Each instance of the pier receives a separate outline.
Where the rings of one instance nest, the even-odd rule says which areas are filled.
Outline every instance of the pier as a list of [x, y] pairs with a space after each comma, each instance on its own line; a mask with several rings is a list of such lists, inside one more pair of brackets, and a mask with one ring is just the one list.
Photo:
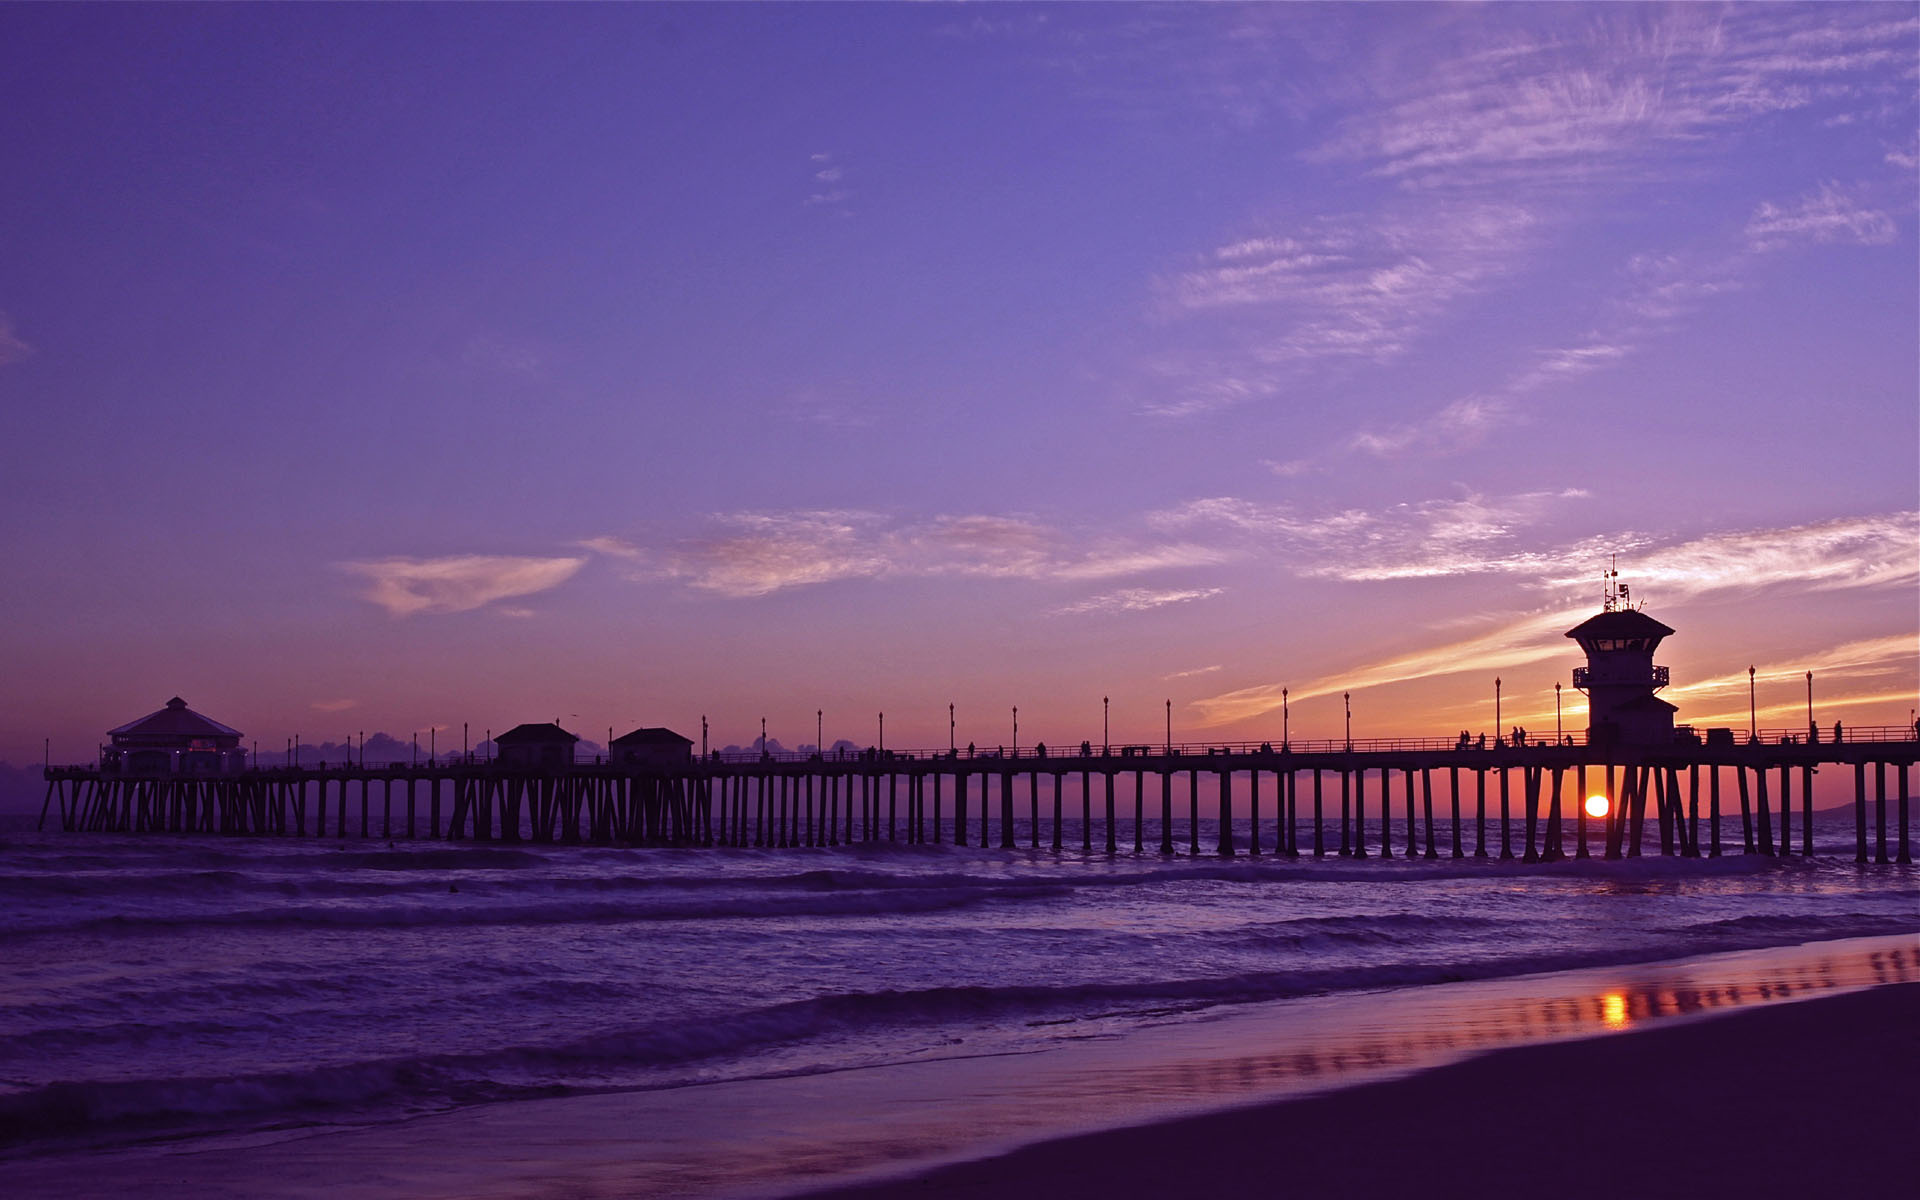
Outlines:
[[[1595, 745], [1580, 737], [1482, 747], [1456, 738], [1095, 747], [1064, 755], [1039, 746], [977, 754], [957, 749], [827, 754], [708, 754], [671, 766], [575, 762], [534, 766], [495, 760], [143, 773], [100, 766], [49, 767], [41, 819], [67, 831], [679, 846], [809, 848], [886, 842], [1119, 853], [1513, 859], [1529, 862], [1588, 857], [1815, 854], [1812, 796], [1815, 772], [1835, 769], [1852, 780], [1856, 862], [1910, 863], [1910, 772], [1920, 753], [1912, 727], [1849, 728], [1839, 743], [1772, 729], [1746, 739], [1683, 737], [1662, 748]], [[1609, 799], [1605, 816], [1591, 818], [1579, 802], [1595, 794]]]

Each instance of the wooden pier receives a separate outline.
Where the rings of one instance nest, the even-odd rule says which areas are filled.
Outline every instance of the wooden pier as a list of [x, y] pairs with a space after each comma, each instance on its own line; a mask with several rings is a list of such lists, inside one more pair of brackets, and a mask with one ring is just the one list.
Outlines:
[[[1486, 747], [1445, 739], [1095, 747], [1064, 755], [1037, 747], [982, 755], [956, 750], [817, 755], [706, 755], [676, 767], [644, 770], [587, 762], [536, 770], [478, 761], [138, 774], [92, 766], [49, 767], [40, 826], [53, 814], [66, 831], [694, 846], [817, 847], [884, 842], [1020, 848], [1063, 851], [1071, 831], [1079, 853], [1201, 853], [1257, 855], [1555, 860], [1564, 857], [1635, 857], [1651, 843], [1664, 855], [1713, 857], [1729, 851], [1775, 856], [1815, 853], [1812, 795], [1815, 772], [1832, 768], [1852, 777], [1856, 862], [1910, 863], [1909, 773], [1920, 753], [1913, 728], [1854, 729], [1839, 743], [1768, 730], [1743, 742], [1683, 739], [1657, 749], [1592, 746], [1579, 739]], [[1612, 801], [1605, 819], [1590, 820], [1578, 801], [1596, 793]], [[1247, 803], [1234, 812], [1235, 778]]]

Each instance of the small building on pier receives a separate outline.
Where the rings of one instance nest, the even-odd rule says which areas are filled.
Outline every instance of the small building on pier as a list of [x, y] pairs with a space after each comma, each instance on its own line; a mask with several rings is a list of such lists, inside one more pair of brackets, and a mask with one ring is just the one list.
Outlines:
[[246, 752], [240, 748], [241, 732], [191, 710], [182, 698], [175, 696], [160, 710], [109, 731], [110, 744], [101, 750], [102, 771], [130, 774], [155, 775], [187, 773], [236, 773], [246, 768]]
[[1624, 602], [1624, 589], [1618, 598], [1610, 587], [1604, 610], [1567, 632], [1587, 654], [1588, 666], [1573, 671], [1573, 685], [1589, 697], [1589, 742], [1599, 745], [1669, 745], [1675, 740], [1674, 706], [1654, 694], [1668, 684], [1668, 668], [1653, 664], [1653, 655], [1661, 640], [1676, 631]]
[[570, 766], [573, 762], [574, 747], [580, 738], [554, 723], [524, 723], [497, 736], [494, 740], [497, 751], [497, 761], [504, 766], [522, 768], [549, 768]]
[[692, 740], [669, 729], [661, 727], [641, 727], [614, 739], [610, 747], [610, 763], [618, 767], [648, 769], [665, 769], [684, 768], [692, 762]]

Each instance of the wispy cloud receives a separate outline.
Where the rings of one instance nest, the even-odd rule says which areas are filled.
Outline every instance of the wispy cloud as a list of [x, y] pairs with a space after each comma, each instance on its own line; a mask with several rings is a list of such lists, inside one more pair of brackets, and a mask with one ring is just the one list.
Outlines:
[[1520, 532], [1588, 496], [1582, 489], [1567, 489], [1496, 496], [1478, 495], [1400, 504], [1378, 511], [1351, 509], [1328, 513], [1306, 513], [1292, 506], [1264, 505], [1233, 497], [1207, 497], [1152, 515], [1153, 524], [1167, 530], [1215, 529], [1237, 534], [1260, 553], [1284, 558], [1297, 573], [1312, 577], [1365, 581], [1434, 577], [1500, 571], [1536, 571], [1548, 561], [1538, 552], [1520, 547]]
[[395, 557], [337, 564], [340, 569], [370, 581], [363, 597], [397, 617], [428, 613], [452, 613], [470, 611], [500, 600], [536, 594], [555, 588], [569, 580], [588, 561], [581, 557], [531, 557], [464, 555], [425, 559]]
[[1222, 663], [1207, 666], [1174, 672], [1161, 676], [1161, 681], [1169, 681], [1219, 672], [1223, 667]]
[[1814, 193], [1785, 206], [1763, 201], [1745, 228], [1750, 246], [1757, 251], [1776, 249], [1802, 240], [1823, 243], [1843, 242], [1866, 245], [1885, 245], [1895, 240], [1895, 223], [1886, 212], [1866, 207], [1837, 184], [1829, 182]]
[[1218, 247], [1159, 283], [1164, 309], [1176, 319], [1239, 314], [1258, 321], [1243, 343], [1244, 363], [1223, 370], [1212, 361], [1196, 368], [1176, 359], [1156, 365], [1161, 380], [1142, 410], [1158, 416], [1186, 416], [1274, 396], [1288, 383], [1326, 365], [1389, 362], [1407, 353], [1449, 309], [1513, 271], [1535, 248], [1533, 214], [1510, 203], [1411, 204], [1399, 215], [1320, 217], [1296, 223], [1285, 231], [1243, 238]]
[[580, 540], [573, 544], [579, 547], [604, 556], [628, 560], [639, 560], [645, 558], [645, 552], [638, 546], [619, 537], [608, 535], [601, 535]]
[[1207, 599], [1223, 593], [1223, 588], [1213, 587], [1196, 589], [1159, 590], [1140, 588], [1127, 588], [1091, 597], [1056, 608], [1055, 615], [1082, 615], [1145, 611], [1169, 605]]
[[35, 353], [34, 348], [17, 335], [11, 318], [5, 312], [0, 312], [0, 366], [23, 360]]
[[818, 151], [810, 155], [810, 189], [805, 201], [805, 206], [830, 208], [843, 214], [847, 211], [844, 204], [854, 196], [853, 190], [845, 184], [846, 168], [832, 151]]
[[854, 510], [802, 510], [798, 511], [724, 514], [714, 520], [720, 531], [710, 537], [688, 541], [664, 555], [664, 574], [699, 590], [735, 597], [761, 596], [789, 588], [843, 580], [951, 575], [1067, 582], [1109, 579], [1218, 564], [1228, 557], [1221, 549], [1193, 542], [1105, 537], [1079, 540], [1029, 518], [988, 514], [946, 515], [906, 523], [879, 513]]
[[1716, 135], [1764, 113], [1803, 109], [1874, 114], [1882, 107], [1875, 85], [1892, 69], [1911, 63], [1916, 22], [1876, 6], [1756, 7], [1730, 9], [1596, 10], [1594, 20], [1535, 35], [1514, 30], [1489, 47], [1481, 38], [1465, 50], [1440, 42], [1423, 70], [1375, 77], [1383, 103], [1348, 116], [1311, 158], [1359, 163], [1380, 177], [1420, 190], [1560, 191], [1685, 169], [1685, 160], [1713, 154]]
[[335, 713], [349, 710], [357, 706], [358, 701], [353, 699], [314, 700], [309, 706], [316, 711], [330, 713]]
[[[1558, 636], [1593, 610], [1580, 594], [1591, 587], [1600, 546], [1640, 542], [1631, 565], [1637, 593], [1674, 606], [1699, 598], [1781, 589], [1812, 591], [1920, 586], [1920, 513], [1892, 513], [1781, 528], [1724, 532], [1662, 546], [1633, 535], [1587, 540], [1558, 550], [1481, 559], [1473, 569], [1521, 575], [1520, 585], [1542, 597], [1542, 606], [1500, 618], [1491, 629], [1291, 685], [1292, 698], [1301, 699], [1434, 676], [1515, 666], [1565, 653]], [[1247, 719], [1280, 707], [1282, 683], [1241, 688], [1194, 702], [1205, 723], [1215, 725]], [[1375, 567], [1349, 567], [1336, 560], [1317, 568], [1340, 579], [1369, 580], [1383, 577]], [[1834, 661], [1887, 652], [1902, 639], [1879, 639], [1836, 651]], [[1912, 658], [1915, 648], [1909, 639], [1904, 650]]]

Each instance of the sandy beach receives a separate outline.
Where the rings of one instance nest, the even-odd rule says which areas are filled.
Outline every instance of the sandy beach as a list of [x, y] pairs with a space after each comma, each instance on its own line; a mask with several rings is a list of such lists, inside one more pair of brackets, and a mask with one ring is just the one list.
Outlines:
[[1184, 1195], [1418, 1196], [1425, 1200], [1530, 1194], [1613, 1200], [1626, 1195], [1780, 1197], [1906, 1194], [1916, 1181], [1911, 1139], [1920, 1129], [1920, 985], [1902, 984], [1612, 1036], [1497, 1051], [1414, 1076], [1306, 1098], [1057, 1140], [904, 1180], [814, 1192], [809, 1200], [994, 1197], [998, 1200], [1076, 1195], [1153, 1198]]

